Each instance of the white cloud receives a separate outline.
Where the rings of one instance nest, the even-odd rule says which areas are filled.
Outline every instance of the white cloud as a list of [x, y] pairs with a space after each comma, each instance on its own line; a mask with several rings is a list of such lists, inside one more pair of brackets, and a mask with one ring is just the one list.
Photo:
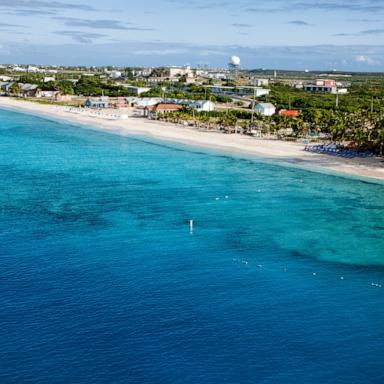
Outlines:
[[380, 61], [374, 59], [368, 56], [364, 55], [358, 55], [355, 57], [355, 61], [359, 63], [371, 65], [376, 65], [380, 64]]
[[152, 49], [148, 50], [140, 50], [132, 52], [134, 55], [151, 56], [151, 55], [158, 56], [168, 55], [181, 54], [185, 54], [189, 51], [181, 49], [165, 49], [161, 50], [155, 49]]
[[213, 50], [206, 49], [202, 50], [197, 53], [200, 56], [204, 56], [202, 57], [209, 56], [228, 56], [228, 52], [224, 52], [216, 50]]

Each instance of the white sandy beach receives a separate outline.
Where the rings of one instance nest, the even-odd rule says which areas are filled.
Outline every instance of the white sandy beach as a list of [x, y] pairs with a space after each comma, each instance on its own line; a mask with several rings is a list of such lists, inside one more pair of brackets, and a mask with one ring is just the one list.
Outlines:
[[85, 114], [77, 114], [68, 112], [64, 107], [34, 103], [6, 97], [0, 97], [0, 108], [5, 108], [17, 110], [21, 112], [29, 113], [52, 119], [83, 125], [115, 134], [139, 136], [189, 145], [215, 149], [247, 156], [252, 155], [298, 165], [316, 171], [327, 171], [373, 179], [384, 180], [384, 159], [377, 158], [357, 159], [337, 158], [327, 155], [323, 155], [305, 152], [303, 144], [271, 140], [263, 140], [241, 135], [229, 135], [211, 132], [202, 132], [196, 129], [131, 116], [127, 119], [115, 120], [109, 120], [98, 117], [92, 117]]

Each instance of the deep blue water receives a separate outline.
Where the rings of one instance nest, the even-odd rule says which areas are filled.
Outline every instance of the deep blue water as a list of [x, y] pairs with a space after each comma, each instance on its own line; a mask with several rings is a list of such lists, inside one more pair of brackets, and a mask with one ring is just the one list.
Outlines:
[[[373, 287], [371, 283], [384, 284], [384, 189], [382, 185], [290, 168], [257, 160], [238, 158], [191, 149], [187, 150], [141, 140], [110, 135], [12, 112], [0, 110], [0, 383], [277, 383], [384, 383], [384, 288]], [[189, 234], [188, 219], [196, 221], [193, 234]]]

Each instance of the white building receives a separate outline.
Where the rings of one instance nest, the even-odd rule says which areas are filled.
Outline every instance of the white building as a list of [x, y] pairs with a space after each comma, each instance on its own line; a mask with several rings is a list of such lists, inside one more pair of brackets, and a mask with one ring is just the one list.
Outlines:
[[261, 87], [257, 87], [253, 89], [252, 92], [254, 92], [256, 97], [261, 97], [267, 95], [271, 94], [270, 93], [270, 89], [260, 88]]
[[271, 116], [275, 114], [276, 112], [276, 108], [273, 104], [269, 103], [258, 103], [255, 107], [255, 112], [260, 114], [264, 116]]
[[169, 77], [172, 78], [176, 78], [178, 77], [185, 76], [188, 78], [192, 78], [194, 77], [194, 73], [190, 66], [185, 66], [187, 67], [171, 67], [167, 68], [169, 72]]
[[264, 79], [260, 78], [258, 79], [254, 79], [252, 80], [252, 84], [253, 84], [258, 87], [262, 87], [270, 85], [269, 84], [269, 79]]
[[55, 81], [55, 77], [44, 77], [43, 82], [45, 83], [49, 82], [53, 82]]
[[118, 79], [122, 77], [122, 73], [119, 71], [113, 71], [110, 73], [110, 77], [113, 79]]
[[328, 93], [335, 94], [337, 93], [337, 87], [328, 86], [320, 85], [305, 85], [304, 88], [305, 91], [314, 92]]
[[[163, 101], [163, 99], [161, 98], [135, 98], [137, 105], [139, 108], [143, 108], [155, 105]], [[133, 98], [129, 98], [127, 98], [128, 101]]]
[[9, 76], [1, 75], [0, 77], [0, 81], [7, 82], [9, 82], [13, 80], [13, 78]]
[[27, 71], [27, 72], [32, 73], [38, 73], [42, 71], [37, 67], [33, 66], [28, 66]]
[[18, 66], [13, 66], [11, 69], [12, 71], [17, 72], [26, 72], [27, 70], [28, 69]]
[[210, 112], [215, 110], [215, 104], [211, 101], [208, 100], [204, 101], [197, 101], [191, 104], [191, 107], [197, 111], [200, 112]]
[[212, 72], [208, 73], [208, 78], [215, 80], [226, 80], [228, 76], [227, 73], [221, 72]]
[[39, 98], [54, 98], [60, 93], [57, 91], [40, 91], [36, 93], [36, 97]]
[[134, 76], [141, 77], [146, 77], [150, 76], [153, 70], [153, 68], [151, 67], [147, 68], [142, 68], [139, 70], [132, 70]]
[[140, 87], [123, 84], [119, 84], [132, 92], [136, 94], [134, 95], [140, 96], [142, 94], [147, 92], [151, 90], [151, 88], [149, 87]]

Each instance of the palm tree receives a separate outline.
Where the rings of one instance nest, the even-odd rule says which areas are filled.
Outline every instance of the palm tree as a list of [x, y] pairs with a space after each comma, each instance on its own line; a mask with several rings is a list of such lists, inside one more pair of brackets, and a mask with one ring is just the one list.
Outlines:
[[375, 147], [379, 147], [379, 155], [383, 157], [384, 143], [384, 119], [379, 119], [376, 123], [372, 134]]
[[335, 115], [333, 119], [334, 120], [330, 122], [330, 133], [331, 131], [333, 141], [339, 141], [343, 142], [345, 140], [346, 132], [346, 126], [345, 117], [342, 115]]
[[15, 96], [19, 95], [20, 91], [20, 87], [18, 83], [16, 83], [16, 82], [12, 84], [9, 89], [10, 93], [11, 94]]

